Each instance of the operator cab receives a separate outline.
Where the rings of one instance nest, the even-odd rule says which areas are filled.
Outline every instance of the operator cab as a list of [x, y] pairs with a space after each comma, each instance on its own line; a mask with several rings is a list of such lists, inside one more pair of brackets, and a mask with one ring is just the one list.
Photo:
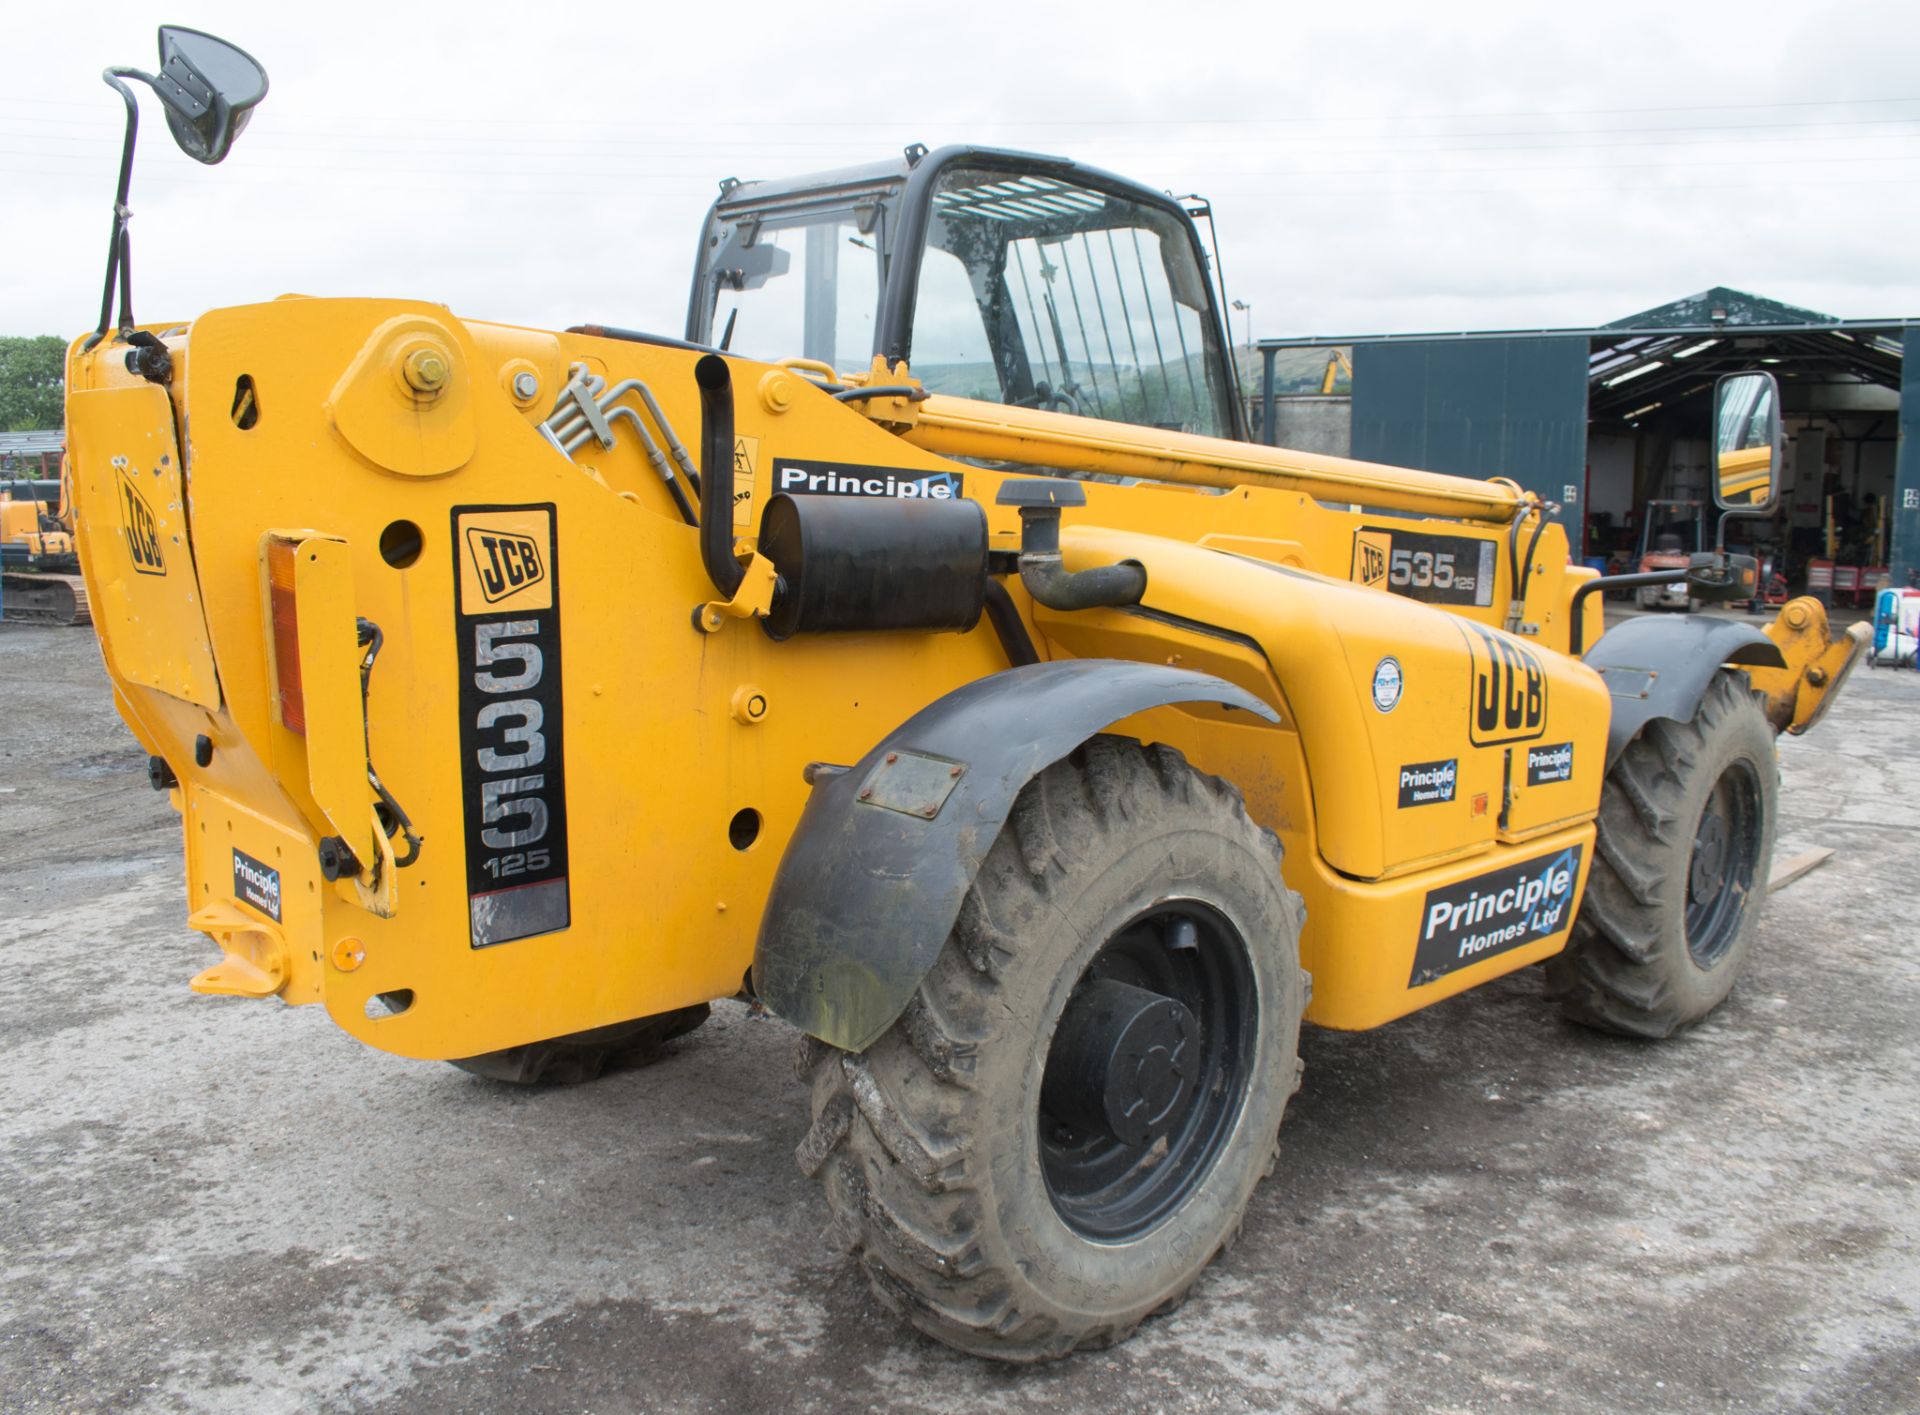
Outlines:
[[1193, 221], [1175, 198], [1068, 160], [994, 149], [950, 147], [930, 153], [916, 145], [896, 162], [795, 179], [724, 184], [703, 229], [687, 321], [686, 339], [767, 360], [799, 357], [833, 369], [864, 372], [875, 356], [905, 362], [927, 389], [942, 394], [1213, 436], [1245, 437], [1218, 299]]

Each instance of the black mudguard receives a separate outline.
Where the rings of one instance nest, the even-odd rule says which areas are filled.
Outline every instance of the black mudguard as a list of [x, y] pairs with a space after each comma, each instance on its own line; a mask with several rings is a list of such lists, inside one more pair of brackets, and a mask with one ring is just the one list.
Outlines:
[[1084, 659], [1017, 667], [967, 684], [917, 712], [850, 769], [816, 785], [782, 857], [760, 926], [753, 967], [754, 991], [773, 1012], [814, 1037], [849, 1051], [865, 1050], [899, 1017], [940, 952], [973, 880], [1026, 782], [1104, 727], [1143, 710], [1183, 702], [1216, 702], [1278, 722], [1274, 709], [1244, 690], [1209, 674], [1129, 661]]
[[1771, 639], [1750, 624], [1702, 615], [1678, 617], [1636, 617], [1607, 630], [1584, 656], [1584, 661], [1602, 674], [1611, 694], [1612, 709], [1607, 754], [1608, 769], [1648, 722], [1658, 719], [1691, 721], [1714, 674], [1724, 665], [1785, 667], [1785, 657]]

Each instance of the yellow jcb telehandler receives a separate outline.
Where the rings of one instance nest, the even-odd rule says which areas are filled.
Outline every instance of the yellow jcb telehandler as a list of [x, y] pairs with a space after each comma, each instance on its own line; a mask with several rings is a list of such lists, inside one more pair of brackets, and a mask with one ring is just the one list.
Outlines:
[[[133, 80], [151, 84], [183, 149], [217, 162], [267, 87], [260, 66], [222, 40], [167, 27], [157, 74], [108, 70], [130, 116], [100, 326], [71, 346], [68, 414], [81, 555], [117, 700], [184, 824], [189, 922], [218, 946], [197, 990], [318, 1005], [368, 1045], [510, 1079], [579, 1078], [698, 1025], [712, 1000], [749, 995], [802, 1031], [813, 1106], [797, 1153], [882, 1302], [940, 1340], [996, 1359], [1035, 1360], [1117, 1340], [1179, 1299], [1238, 1228], [1300, 1079], [1299, 1027], [1372, 1028], [1535, 962], [1571, 1018], [1648, 1037], [1690, 1026], [1723, 1001], [1753, 943], [1775, 830], [1775, 732], [1811, 726], [1860, 648], [1801, 600], [1765, 630], [1706, 616], [1638, 620], [1602, 633], [1599, 578], [1573, 565], [1548, 505], [1510, 481], [1459, 478], [1250, 445], [1234, 392], [1219, 298], [1188, 213], [1142, 185], [1054, 157], [955, 147], [810, 180], [725, 185], [703, 228], [684, 338], [595, 325], [554, 332], [483, 322], [422, 301], [290, 298], [140, 326], [126, 306]], [[1714, 551], [1671, 573], [1703, 601], [1751, 596], [1752, 563]]]

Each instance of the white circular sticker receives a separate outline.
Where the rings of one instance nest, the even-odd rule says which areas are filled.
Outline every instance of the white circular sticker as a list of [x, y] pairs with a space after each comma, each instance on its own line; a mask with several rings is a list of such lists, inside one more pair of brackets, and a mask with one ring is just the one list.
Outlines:
[[1400, 700], [1404, 684], [1403, 672], [1397, 660], [1391, 656], [1381, 659], [1376, 667], [1372, 681], [1372, 697], [1376, 709], [1382, 713], [1391, 712]]

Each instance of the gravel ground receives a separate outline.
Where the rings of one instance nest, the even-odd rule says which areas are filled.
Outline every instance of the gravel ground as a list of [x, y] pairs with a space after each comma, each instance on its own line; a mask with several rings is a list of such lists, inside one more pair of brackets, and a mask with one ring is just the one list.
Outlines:
[[1595, 1036], [1557, 1021], [1531, 969], [1371, 1034], [1308, 1033], [1306, 1085], [1289, 1112], [1279, 1168], [1255, 1199], [1243, 1238], [1180, 1309], [1120, 1348], [1029, 1371], [998, 1368], [936, 1347], [884, 1315], [825, 1238], [822, 1205], [790, 1157], [805, 1115], [788, 1029], [729, 1004], [659, 1065], [574, 1090], [530, 1094], [362, 1049], [313, 1009], [195, 997], [184, 981], [212, 955], [186, 927], [175, 816], [145, 787], [143, 755], [117, 719], [91, 634], [0, 625], [0, 1098], [0, 1410], [688, 1410], [1254, 1409], [1296, 1411], [1913, 1411], [1920, 1408], [1920, 1042], [1920, 952], [1909, 929], [1920, 857], [1920, 674], [1862, 671], [1815, 735], [1785, 742], [1781, 859], [1825, 843], [1835, 860], [1771, 899], [1755, 961], [1729, 1006], [1686, 1039], [1651, 1046]]

